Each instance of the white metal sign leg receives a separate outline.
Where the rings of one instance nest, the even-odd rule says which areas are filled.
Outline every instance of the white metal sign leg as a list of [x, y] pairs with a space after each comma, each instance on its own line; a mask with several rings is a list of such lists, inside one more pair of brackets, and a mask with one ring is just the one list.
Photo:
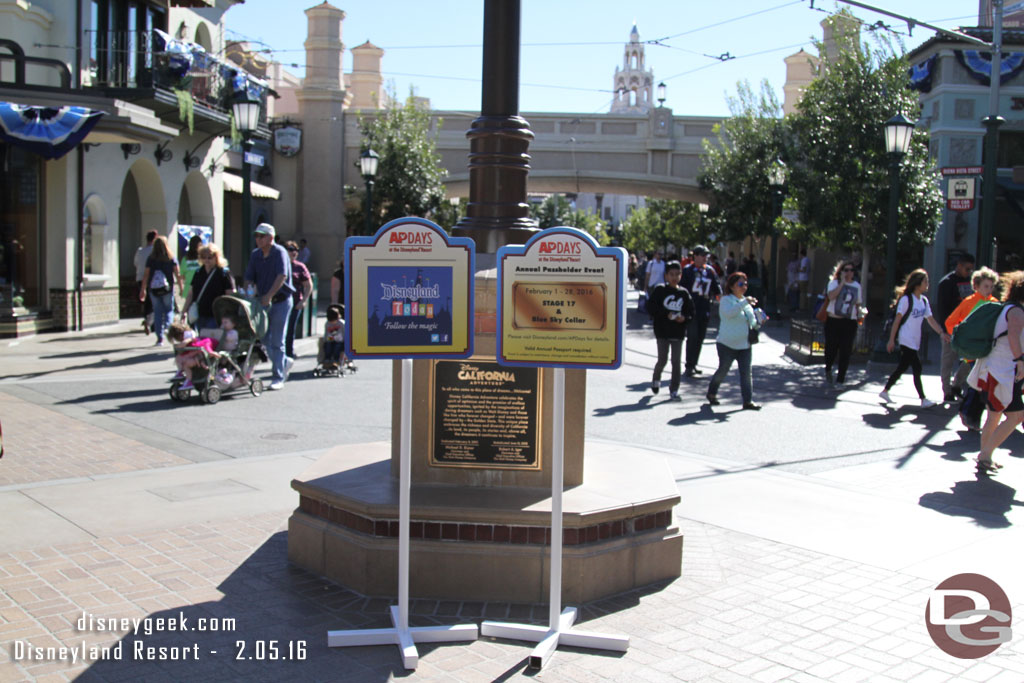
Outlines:
[[451, 642], [477, 640], [478, 630], [476, 624], [410, 628], [408, 624], [410, 536], [411, 450], [412, 359], [402, 359], [400, 443], [399, 511], [399, 531], [398, 604], [390, 607], [392, 627], [384, 629], [371, 629], [328, 632], [328, 647], [337, 647], [392, 644], [399, 646], [405, 669], [416, 669], [418, 659], [415, 642]]
[[483, 636], [529, 641], [539, 643], [531, 654], [529, 664], [531, 668], [539, 669], [546, 665], [559, 645], [625, 652], [629, 645], [629, 637], [576, 631], [572, 629], [577, 616], [577, 610], [571, 607], [561, 611], [562, 547], [563, 536], [562, 512], [564, 449], [564, 394], [565, 384], [563, 368], [554, 368], [552, 446], [552, 478], [549, 624], [547, 628], [533, 625], [483, 621], [480, 631]]

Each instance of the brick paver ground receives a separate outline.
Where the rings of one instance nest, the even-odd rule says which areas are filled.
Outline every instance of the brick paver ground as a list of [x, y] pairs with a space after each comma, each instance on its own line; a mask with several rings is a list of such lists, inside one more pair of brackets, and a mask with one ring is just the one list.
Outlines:
[[182, 458], [23, 400], [0, 390], [0, 415], [3, 421], [5, 455], [0, 462], [0, 486], [136, 471], [182, 464], [191, 462]]
[[[366, 598], [288, 564], [283, 516], [271, 512], [260, 516], [0, 555], [0, 639], [9, 644], [0, 650], [0, 680], [251, 680], [335, 680], [374, 681], [407, 676], [411, 680], [478, 681], [504, 680], [525, 674], [530, 644], [482, 638], [470, 644], [419, 645], [420, 663], [415, 673], [405, 673], [394, 646], [331, 649], [325, 646], [327, 629], [388, 627], [388, 600]], [[980, 662], [948, 658], [931, 643], [924, 627], [924, 606], [933, 587], [929, 581], [680, 519], [685, 539], [683, 575], [678, 581], [583, 605], [581, 629], [630, 635], [631, 647], [624, 655], [561, 649], [538, 678], [556, 681], [1018, 681], [1024, 679], [1024, 649], [1020, 637]], [[485, 618], [543, 623], [548, 613], [544, 605], [415, 600], [412, 606], [412, 625], [477, 622]], [[198, 628], [200, 619], [217, 619], [221, 632], [155, 630], [150, 635], [77, 628], [83, 612], [95, 618], [185, 618], [188, 628]], [[124, 660], [87, 662], [15, 661], [15, 640], [37, 647], [122, 645]], [[160, 653], [197, 651], [199, 660], [159, 661]], [[296, 656], [304, 648], [304, 660], [262, 661], [246, 657]]]

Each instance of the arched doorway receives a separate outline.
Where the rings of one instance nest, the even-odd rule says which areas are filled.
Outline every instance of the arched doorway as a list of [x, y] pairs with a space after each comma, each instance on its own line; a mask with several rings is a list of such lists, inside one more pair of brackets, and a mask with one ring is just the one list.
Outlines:
[[[141, 315], [141, 309], [137, 299], [136, 271], [134, 263], [134, 257], [139, 247], [145, 245], [145, 234], [150, 230], [156, 230], [159, 234], [167, 236], [168, 220], [163, 188], [159, 175], [151, 162], [141, 158], [133, 164], [126, 175], [121, 191], [121, 201], [118, 211], [118, 236], [120, 303], [121, 317]], [[173, 240], [170, 248], [175, 249]]]

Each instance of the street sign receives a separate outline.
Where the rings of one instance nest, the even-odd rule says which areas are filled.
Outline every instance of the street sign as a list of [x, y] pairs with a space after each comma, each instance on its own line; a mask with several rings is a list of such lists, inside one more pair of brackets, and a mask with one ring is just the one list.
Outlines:
[[944, 167], [941, 169], [942, 175], [946, 176], [953, 175], [981, 175], [984, 170], [982, 166], [959, 166], [957, 167]]
[[967, 211], [974, 209], [975, 191], [975, 179], [972, 177], [953, 176], [949, 178], [947, 185], [947, 208], [954, 211]]
[[954, 211], [968, 211], [973, 209], [975, 204], [975, 199], [947, 199], [947, 209]]
[[244, 154], [246, 162], [252, 165], [261, 167], [265, 165], [265, 160], [263, 156], [259, 154], [251, 152], [245, 152]]
[[475, 244], [472, 239], [450, 237], [436, 224], [422, 218], [408, 217], [388, 222], [372, 237], [349, 237], [345, 242], [345, 295], [347, 330], [346, 337], [348, 354], [355, 357], [378, 358], [466, 358], [472, 355], [473, 343], [472, 329], [475, 255]]
[[626, 251], [618, 247], [601, 247], [586, 233], [571, 227], [554, 227], [538, 233], [525, 245], [508, 245], [498, 250], [497, 297], [498, 334], [496, 355], [498, 364], [511, 366], [614, 369], [621, 365], [625, 314], [624, 268]]

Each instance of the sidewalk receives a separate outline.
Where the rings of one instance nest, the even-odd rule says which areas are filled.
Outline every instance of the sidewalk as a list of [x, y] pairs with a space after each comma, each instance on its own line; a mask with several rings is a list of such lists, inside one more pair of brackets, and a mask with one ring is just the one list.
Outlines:
[[[48, 335], [0, 347], [0, 410], [7, 454], [0, 462], [0, 515], [11, 522], [0, 527], [0, 680], [250, 680], [505, 680], [525, 675], [529, 644], [485, 639], [469, 644], [419, 645], [420, 665], [411, 675], [402, 670], [395, 646], [327, 649], [326, 630], [388, 626], [387, 599], [365, 598], [287, 564], [285, 522], [298, 501], [288, 482], [321, 452], [304, 450], [244, 458], [180, 448], [171, 453], [129, 423], [83, 410], [59, 410], [32, 401], [25, 388], [69, 378], [107, 388], [135, 376], [158, 379], [168, 372], [167, 360], [118, 327], [79, 335]], [[716, 411], [711, 422], [691, 422], [700, 402], [643, 404], [646, 412], [628, 415], [640, 430], [666, 421], [692, 439], [663, 449], [683, 496], [675, 514], [684, 535], [683, 576], [676, 581], [582, 606], [582, 629], [629, 635], [630, 650], [620, 655], [561, 648], [538, 679], [558, 681], [945, 681], [1019, 681], [1024, 679], [1024, 637], [977, 661], [949, 658], [932, 643], [924, 626], [925, 603], [938, 582], [959, 571], [981, 571], [1003, 586], [1019, 615], [1024, 604], [1024, 582], [1019, 565], [1022, 469], [1015, 458], [995, 483], [961, 481], [955, 486], [979, 490], [950, 491], [950, 483], [963, 479], [964, 463], [956, 457], [893, 457], [904, 451], [893, 430], [871, 431], [860, 415], [872, 399], [869, 385], [841, 397], [827, 413], [809, 413], [793, 368], [778, 359], [782, 345], [766, 340], [757, 351], [758, 363], [772, 361], [771, 386], [756, 386], [767, 404], [754, 431], [728, 410]], [[449, 601], [413, 600], [413, 626], [504, 618], [545, 623], [548, 606]], [[652, 365], [647, 337], [631, 333], [626, 366], [620, 373], [592, 373], [589, 409], [614, 411], [603, 384], [640, 384]], [[15, 640], [37, 647], [123, 646], [124, 661], [77, 662], [16, 658]], [[742, 442], [786, 442], [792, 459], [777, 465], [721, 459], [715, 439]], [[171, 632], [168, 621], [148, 635], [100, 630], [94, 620], [78, 630], [81, 613], [98, 618], [184, 618], [188, 627], [216, 627], [220, 630]], [[841, 439], [860, 433], [857, 451], [880, 447], [880, 454], [825, 468], [814, 439]], [[910, 419], [931, 435], [938, 428], [899, 408], [891, 413], [894, 425]], [[588, 435], [617, 428], [588, 414]], [[820, 422], [825, 430], [797, 435], [797, 424], [809, 429]], [[198, 657], [187, 661], [159, 660], [160, 654]], [[273, 410], [271, 403], [252, 403], [252, 409]]]

